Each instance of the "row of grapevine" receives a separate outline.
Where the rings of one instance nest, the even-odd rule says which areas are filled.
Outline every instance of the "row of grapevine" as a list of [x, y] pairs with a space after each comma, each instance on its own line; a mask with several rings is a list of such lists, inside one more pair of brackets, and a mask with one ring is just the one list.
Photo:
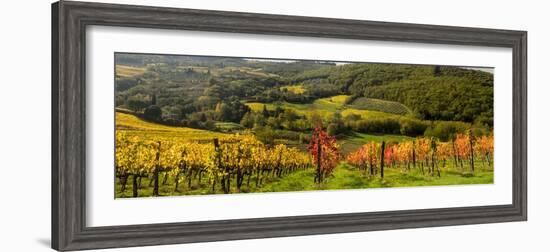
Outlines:
[[371, 176], [377, 175], [378, 170], [383, 178], [384, 167], [401, 167], [406, 171], [410, 171], [411, 167], [419, 169], [422, 174], [428, 173], [433, 176], [441, 176], [440, 167], [445, 167], [448, 162], [452, 162], [455, 168], [464, 173], [466, 167], [469, 167], [469, 173], [474, 173], [476, 162], [483, 167], [491, 167], [494, 149], [493, 140], [493, 136], [488, 136], [476, 137], [470, 132], [463, 134], [459, 134], [449, 142], [441, 142], [433, 138], [418, 138], [412, 141], [391, 144], [370, 142], [364, 145], [356, 151], [351, 153], [346, 157], [346, 161], [350, 164], [367, 173]]
[[125, 190], [127, 180], [131, 175], [133, 186], [133, 196], [137, 197], [142, 177], [150, 177], [154, 187], [153, 192], [154, 197], [159, 195], [159, 175], [164, 173], [164, 185], [169, 176], [174, 178], [174, 191], [179, 191], [181, 182], [186, 182], [189, 189], [194, 179], [200, 185], [204, 184], [210, 186], [213, 193], [218, 187], [225, 193], [231, 193], [231, 182], [236, 181], [234, 186], [239, 192], [246, 179], [246, 185], [250, 186], [251, 177], [255, 177], [255, 183], [257, 187], [261, 185], [263, 179], [269, 176], [274, 177], [279, 177], [299, 169], [304, 169], [311, 166], [309, 154], [284, 145], [277, 145], [273, 147], [268, 147], [251, 135], [235, 135], [218, 139], [212, 139], [209, 143], [177, 140], [166, 141], [159, 139], [142, 139], [136, 136], [129, 136], [121, 132], [117, 132], [116, 139], [116, 171], [122, 185], [121, 190]]

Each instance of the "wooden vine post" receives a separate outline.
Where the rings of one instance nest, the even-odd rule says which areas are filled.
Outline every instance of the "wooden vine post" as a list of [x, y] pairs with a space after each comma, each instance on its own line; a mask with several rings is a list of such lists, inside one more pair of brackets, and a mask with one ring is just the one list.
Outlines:
[[321, 183], [322, 179], [321, 170], [321, 155], [322, 149], [321, 147], [320, 132], [317, 139], [317, 172], [316, 177], [314, 182]]
[[[220, 169], [221, 167], [221, 156], [219, 142], [218, 138], [214, 138], [213, 141], [213, 142], [215, 149], [216, 157], [216, 161], [217, 169]], [[222, 187], [225, 193], [225, 181], [223, 177], [222, 176], [221, 184], [222, 182]], [[214, 177], [214, 180], [212, 187], [212, 192], [215, 192], [215, 188], [216, 180]], [[213, 176], [215, 177], [217, 176]]]
[[472, 130], [470, 129], [468, 133], [469, 135], [470, 154], [470, 163], [472, 175], [474, 172], [474, 138]]
[[455, 136], [452, 136], [451, 140], [452, 146], [453, 156], [455, 167], [456, 168], [458, 168], [458, 156], [455, 144]]
[[437, 172], [437, 176], [440, 177], [440, 173], [439, 168], [437, 165], [436, 155], [437, 151], [437, 143], [434, 137], [433, 138], [432, 136], [430, 146], [431, 144], [431, 170], [430, 175], [434, 176], [433, 175]]
[[181, 172], [185, 171], [186, 167], [187, 166], [185, 161], [184, 160], [186, 155], [186, 151], [184, 149], [181, 153], [181, 160], [178, 169], [176, 173], [175, 180], [175, 186], [174, 190], [175, 192], [179, 192], [179, 188], [178, 190], [179, 185], [179, 181], [180, 173], [183, 173]]
[[415, 149], [416, 147], [415, 140], [413, 140], [412, 145], [413, 143], [412, 150], [412, 154], [413, 168], [416, 168], [416, 153]]
[[156, 155], [156, 164], [154, 168], [153, 175], [154, 185], [153, 192], [153, 196], [159, 196], [159, 179], [160, 161], [160, 157], [161, 143], [159, 140], [158, 145], [158, 149]]
[[381, 160], [380, 166], [381, 168], [381, 178], [384, 178], [384, 162], [385, 154], [384, 156], [385, 152], [385, 141], [382, 141], [381, 148], [380, 160]]
[[138, 174], [136, 173], [134, 173], [132, 177], [132, 196], [134, 197], [138, 197]]

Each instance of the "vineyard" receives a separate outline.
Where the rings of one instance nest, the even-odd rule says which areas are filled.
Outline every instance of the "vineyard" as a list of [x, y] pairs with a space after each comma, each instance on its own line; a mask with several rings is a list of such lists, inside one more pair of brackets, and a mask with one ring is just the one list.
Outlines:
[[354, 100], [351, 104], [352, 107], [355, 108], [368, 110], [384, 112], [393, 114], [404, 115], [411, 113], [410, 109], [409, 109], [401, 103], [388, 101], [384, 100], [376, 99], [362, 97]]
[[[250, 135], [235, 135], [219, 139], [215, 137], [212, 142], [166, 141], [158, 139], [141, 139], [137, 136], [131, 136], [118, 132], [116, 136], [116, 172], [122, 186], [121, 190], [125, 192], [127, 181], [131, 175], [133, 188], [132, 197], [139, 196], [138, 188], [142, 187], [141, 181], [143, 177], [153, 177], [149, 180], [153, 185], [153, 196], [159, 196], [159, 183], [166, 185], [170, 176], [174, 183], [173, 191], [177, 193], [180, 189], [180, 183], [186, 182], [187, 188], [191, 188], [193, 180], [197, 183], [211, 188], [211, 192], [215, 193], [218, 187], [225, 193], [231, 193], [233, 180], [235, 190], [239, 193], [246, 179], [246, 186], [250, 188], [251, 176], [255, 177], [253, 183], [255, 187], [261, 186], [265, 177], [280, 177], [297, 170], [309, 168], [310, 157], [294, 148], [289, 148], [284, 145], [277, 145], [272, 148], [267, 147]], [[162, 173], [163, 179], [159, 181]]]
[[399, 168], [404, 172], [408, 172], [412, 169], [417, 168], [422, 175], [436, 176], [441, 178], [441, 169], [452, 163], [453, 168], [467, 176], [473, 176], [476, 169], [476, 163], [483, 170], [492, 170], [493, 146], [493, 136], [484, 136], [477, 139], [470, 132], [467, 134], [459, 134], [450, 142], [441, 142], [434, 139], [421, 138], [396, 144], [386, 144], [384, 141], [379, 144], [374, 142], [363, 145], [360, 149], [355, 152], [349, 154], [346, 158], [347, 162], [370, 176], [374, 176], [379, 173], [382, 179], [384, 176], [384, 168]]
[[[433, 138], [417, 138], [411, 141], [395, 142], [370, 142], [344, 157], [340, 153], [336, 138], [327, 134], [322, 128], [318, 127], [312, 133], [312, 137], [306, 151], [280, 144], [272, 146], [265, 145], [252, 134], [234, 134], [208, 139], [192, 140], [159, 138], [154, 135], [142, 137], [119, 130], [116, 135], [116, 159], [117, 197], [137, 197], [142, 196], [140, 191], [147, 191], [148, 196], [255, 192], [327, 189], [333, 188], [330, 183], [337, 180], [341, 172], [351, 174], [366, 183], [372, 183], [371, 187], [391, 187], [393, 178], [383, 175], [388, 173], [398, 177], [415, 175], [422, 178], [422, 185], [454, 184], [444, 180], [439, 182], [433, 178], [440, 178], [451, 171], [463, 178], [474, 177], [476, 170], [492, 173], [493, 143], [492, 136], [475, 137], [469, 133], [457, 135], [451, 142], [441, 142]], [[296, 180], [293, 186], [272, 187], [276, 183], [284, 184], [287, 178]], [[334, 188], [339, 189], [355, 188], [352, 183]]]
[[421, 65], [263, 58], [115, 53], [115, 194], [117, 198], [303, 191], [476, 184], [490, 184], [494, 182], [493, 117], [493, 68], [471, 68], [456, 66]]

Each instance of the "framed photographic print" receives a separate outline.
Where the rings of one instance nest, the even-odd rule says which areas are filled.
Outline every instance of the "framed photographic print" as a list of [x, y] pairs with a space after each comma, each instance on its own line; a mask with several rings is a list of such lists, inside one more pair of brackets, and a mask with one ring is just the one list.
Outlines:
[[213, 11], [61, 1], [52, 6], [52, 247], [59, 251], [335, 233], [527, 220], [527, 128], [526, 31], [516, 31]]

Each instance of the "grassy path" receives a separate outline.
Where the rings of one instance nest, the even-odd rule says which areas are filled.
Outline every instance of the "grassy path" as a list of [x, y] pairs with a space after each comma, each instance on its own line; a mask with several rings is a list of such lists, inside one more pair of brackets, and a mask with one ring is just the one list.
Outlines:
[[[457, 172], [454, 167], [448, 167], [441, 170], [441, 177], [425, 175], [422, 175], [418, 169], [413, 169], [409, 172], [403, 172], [402, 169], [392, 168], [385, 169], [385, 178], [383, 179], [378, 176], [374, 177], [370, 177], [355, 168], [342, 162], [336, 169], [333, 175], [320, 185], [315, 184], [313, 180], [315, 171], [311, 169], [298, 171], [291, 174], [286, 175], [281, 178], [269, 178], [264, 184], [256, 189], [253, 176], [249, 187], [245, 184], [241, 189], [241, 193], [254, 192], [281, 192], [298, 191], [356, 189], [373, 188], [426, 186], [447, 185], [474, 184], [489, 184], [493, 183], [493, 171], [482, 170], [478, 168], [474, 175]], [[189, 189], [185, 183], [180, 184], [180, 192], [174, 192], [174, 188], [173, 181], [169, 178], [169, 183], [160, 186], [160, 194], [166, 196], [189, 195], [204, 195], [212, 193], [204, 180], [202, 185], [198, 185], [195, 180]], [[148, 186], [149, 182], [148, 178], [142, 178], [142, 188], [139, 192], [140, 197], [152, 195], [152, 187]], [[132, 189], [131, 183], [128, 183], [126, 191], [120, 194], [120, 184], [117, 182], [117, 197], [131, 197]], [[235, 187], [232, 187], [232, 193], [238, 193]], [[217, 190], [215, 194], [222, 194], [222, 190]]]
[[325, 183], [319, 186], [313, 182], [314, 170], [300, 171], [266, 185], [260, 190], [265, 192], [274, 191], [294, 191], [315, 190], [338, 189], [351, 189], [372, 188], [395, 187], [429, 186], [444, 185], [473, 184], [489, 184], [493, 183], [493, 171], [477, 171], [473, 176], [470, 174], [463, 174], [454, 170], [454, 168], [443, 169], [441, 173], [441, 177], [425, 175], [422, 175], [418, 169], [414, 169], [407, 173], [402, 171], [402, 169], [390, 168], [385, 169], [385, 178], [383, 179], [378, 176], [371, 178], [359, 171], [355, 168], [342, 162], [336, 169], [332, 177], [328, 178]]

